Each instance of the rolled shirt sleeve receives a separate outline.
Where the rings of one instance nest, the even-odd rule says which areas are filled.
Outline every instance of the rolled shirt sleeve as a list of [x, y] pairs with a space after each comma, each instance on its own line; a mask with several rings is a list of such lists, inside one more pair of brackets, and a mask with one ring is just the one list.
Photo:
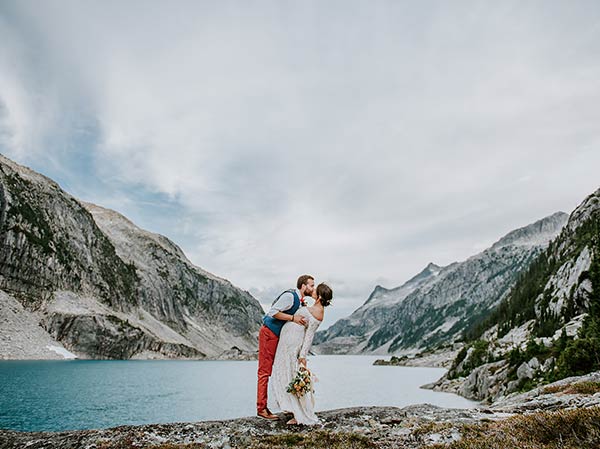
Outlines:
[[268, 316], [273, 317], [273, 315], [279, 312], [284, 311], [289, 309], [293, 306], [294, 300], [293, 294], [289, 292], [286, 292], [273, 304], [271, 308], [267, 313]]

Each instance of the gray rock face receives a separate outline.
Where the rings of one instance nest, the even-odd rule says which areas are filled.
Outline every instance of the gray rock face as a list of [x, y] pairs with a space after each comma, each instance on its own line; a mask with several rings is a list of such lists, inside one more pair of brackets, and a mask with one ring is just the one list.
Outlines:
[[593, 215], [597, 214], [600, 207], [600, 187], [596, 191], [586, 197], [582, 203], [571, 213], [566, 229], [570, 233], [590, 219]]
[[235, 347], [246, 352], [256, 351], [257, 332], [264, 313], [258, 303], [248, 292], [242, 291], [229, 282], [193, 265], [178, 246], [164, 236], [144, 231], [117, 212], [88, 203], [83, 203], [98, 225], [114, 246], [117, 254], [124, 261], [135, 266], [139, 279], [139, 300], [144, 310], [182, 336], [195, 347], [203, 347], [210, 355], [217, 355], [226, 350]]
[[505, 383], [508, 377], [508, 363], [502, 360], [497, 362], [487, 363], [476, 368], [467, 376], [453, 379], [449, 379], [447, 373], [434, 383], [421, 386], [424, 388], [439, 391], [455, 393], [472, 400], [492, 402], [503, 395], [508, 393]]
[[537, 358], [534, 357], [527, 362], [523, 362], [517, 369], [517, 378], [520, 380], [527, 379], [531, 379], [535, 376], [536, 372], [540, 367], [540, 364]]
[[564, 318], [566, 309], [570, 309], [566, 322], [573, 316], [586, 312], [589, 305], [589, 299], [592, 288], [591, 282], [587, 273], [594, 258], [600, 256], [592, 251], [593, 243], [589, 236], [577, 236], [580, 230], [597, 221], [600, 214], [600, 189], [590, 195], [572, 212], [566, 226], [554, 242], [552, 258], [560, 262], [557, 269], [547, 279], [543, 292], [535, 300], [535, 310], [537, 319], [550, 315], [557, 317]]
[[116, 255], [114, 247], [96, 225], [90, 213], [86, 211], [76, 199], [65, 192], [53, 181], [0, 155], [0, 243], [2, 250], [0, 254], [0, 288], [13, 294], [29, 308], [38, 309], [44, 301], [50, 299], [52, 292], [59, 289], [76, 291], [92, 295], [117, 310], [126, 311], [137, 305], [137, 276], [135, 267], [127, 264]]
[[49, 339], [63, 343], [66, 348], [81, 357], [104, 358], [128, 358], [150, 353], [161, 357], [216, 357], [234, 347], [244, 353], [254, 353], [263, 312], [258, 302], [247, 292], [193, 265], [185, 256], [179, 247], [165, 237], [142, 230], [118, 213], [89, 203], [83, 203], [62, 190], [55, 182], [0, 155], [0, 289], [17, 299], [24, 307], [23, 313], [32, 314], [46, 330]]
[[500, 361], [486, 364], [476, 368], [472, 371], [458, 390], [458, 393], [467, 398], [475, 400], [493, 400], [504, 392], [499, 389], [507, 377], [507, 363], [504, 361]]
[[338, 321], [327, 330], [317, 333], [315, 340], [315, 351], [322, 353], [374, 353], [378, 354], [412, 352], [443, 343], [453, 343], [468, 325], [487, 313], [505, 297], [514, 284], [519, 273], [547, 246], [548, 242], [558, 234], [566, 222], [567, 214], [559, 212], [508, 234], [486, 250], [460, 263], [456, 262], [444, 267], [430, 264], [420, 273], [398, 288], [388, 290], [378, 286], [365, 303], [349, 317]]

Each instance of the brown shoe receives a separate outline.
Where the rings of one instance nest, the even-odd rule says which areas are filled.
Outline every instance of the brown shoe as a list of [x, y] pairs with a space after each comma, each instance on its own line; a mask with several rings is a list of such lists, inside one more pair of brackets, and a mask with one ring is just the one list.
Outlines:
[[268, 408], [266, 408], [262, 410], [258, 412], [257, 411], [257, 416], [258, 416], [264, 419], [273, 420], [279, 419], [279, 417], [278, 416], [271, 413]]

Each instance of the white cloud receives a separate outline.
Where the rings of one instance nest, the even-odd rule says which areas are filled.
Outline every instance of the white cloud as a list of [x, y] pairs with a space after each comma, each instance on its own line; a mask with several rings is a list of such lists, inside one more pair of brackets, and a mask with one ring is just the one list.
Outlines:
[[[17, 62], [0, 71], [0, 145], [14, 157], [31, 161], [46, 147], [58, 161], [89, 151], [96, 175], [116, 191], [85, 191], [88, 199], [122, 206], [121, 213], [143, 217], [142, 227], [158, 227], [181, 244], [194, 262], [257, 293], [263, 303], [306, 271], [331, 282], [340, 299], [336, 305], [343, 313], [361, 304], [378, 279], [389, 279], [389, 287], [402, 283], [431, 261], [443, 265], [469, 256], [511, 230], [559, 210], [571, 211], [597, 184], [600, 105], [599, 8], [595, 3], [567, 5], [505, 2], [496, 5], [461, 2], [446, 3], [354, 2], [180, 2], [176, 6], [155, 2], [66, 2], [7, 2], [0, 10], [1, 63]], [[182, 207], [167, 227], [165, 217], [150, 217], [126, 196], [132, 186], [160, 195]], [[73, 136], [91, 123], [97, 138], [86, 147], [72, 144]]]

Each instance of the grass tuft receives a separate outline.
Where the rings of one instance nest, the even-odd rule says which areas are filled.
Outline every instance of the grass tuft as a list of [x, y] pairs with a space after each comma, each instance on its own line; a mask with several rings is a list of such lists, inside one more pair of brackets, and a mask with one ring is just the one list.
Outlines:
[[430, 423], [423, 424], [413, 430], [412, 433], [415, 436], [421, 436], [433, 433], [439, 433], [454, 427], [452, 423], [448, 422], [444, 422], [440, 423], [436, 422], [428, 422]]
[[560, 385], [554, 385], [546, 387], [541, 391], [545, 394], [552, 394], [561, 392], [567, 394], [573, 394], [592, 395], [596, 393], [600, 392], [600, 382], [585, 381], [572, 384]]
[[465, 426], [462, 432], [463, 438], [448, 445], [435, 444], [427, 447], [431, 449], [562, 449], [570, 448], [576, 449], [597, 449], [600, 445], [600, 406], [586, 409], [564, 410], [553, 412], [543, 412], [526, 415], [515, 416], [502, 421], [483, 423]]

